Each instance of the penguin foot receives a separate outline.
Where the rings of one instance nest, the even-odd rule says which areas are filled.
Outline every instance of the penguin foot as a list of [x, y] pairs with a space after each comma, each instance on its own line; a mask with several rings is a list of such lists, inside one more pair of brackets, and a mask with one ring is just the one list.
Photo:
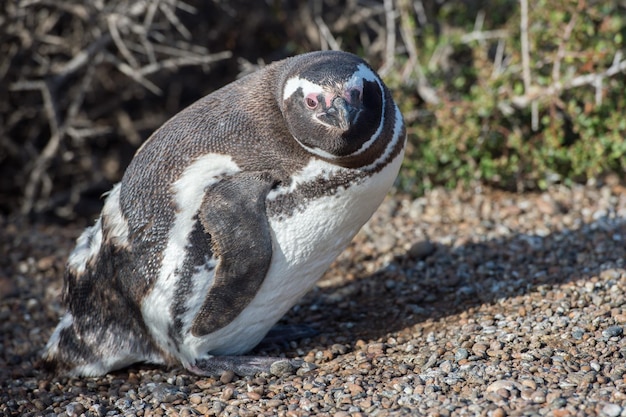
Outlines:
[[264, 338], [254, 350], [258, 350], [285, 349], [290, 347], [289, 345], [291, 341], [295, 341], [313, 337], [319, 334], [319, 332], [310, 326], [303, 324], [298, 325], [276, 325], [270, 329]]
[[315, 364], [310, 364], [298, 359], [290, 359], [271, 357], [249, 356], [216, 356], [210, 358], [197, 360], [195, 364], [187, 368], [188, 370], [198, 375], [207, 376], [216, 376], [221, 374], [226, 371], [231, 371], [240, 376], [252, 376], [261, 373], [268, 373], [277, 376], [284, 376], [294, 374], [302, 369], [305, 373], [315, 368]]

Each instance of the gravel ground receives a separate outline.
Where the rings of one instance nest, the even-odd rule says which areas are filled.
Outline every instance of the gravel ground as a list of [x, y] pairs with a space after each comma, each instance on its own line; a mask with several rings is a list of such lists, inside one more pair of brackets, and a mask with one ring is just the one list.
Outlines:
[[315, 289], [288, 314], [283, 323], [306, 323], [319, 330], [319, 336], [256, 352], [302, 358], [315, 369], [282, 378], [266, 374], [244, 379], [227, 373], [214, 378], [198, 377], [181, 370], [138, 365], [100, 378], [70, 379], [48, 375], [39, 367], [38, 353], [53, 329], [62, 310], [60, 303], [63, 265], [81, 226], [29, 225], [0, 218], [0, 415], [129, 416], [192, 415], [289, 416], [311, 415], [346, 416], [423, 414], [437, 416], [469, 416], [545, 415], [557, 417], [585, 415], [626, 416], [626, 190], [616, 182], [598, 187], [556, 187], [540, 194], [511, 194], [485, 189], [466, 192], [436, 190], [415, 201], [398, 195], [387, 200]]

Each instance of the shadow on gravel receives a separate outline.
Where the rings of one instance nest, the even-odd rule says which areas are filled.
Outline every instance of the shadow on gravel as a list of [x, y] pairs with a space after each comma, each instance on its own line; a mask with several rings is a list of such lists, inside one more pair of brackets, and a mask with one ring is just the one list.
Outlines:
[[433, 321], [466, 311], [470, 315], [473, 309], [487, 303], [495, 303], [499, 300], [523, 295], [535, 291], [544, 291], [547, 286], [557, 286], [567, 282], [601, 276], [608, 286], [613, 278], [609, 269], [626, 267], [626, 219], [600, 218], [592, 223], [583, 225], [575, 230], [567, 230], [543, 236], [519, 234], [507, 238], [450, 246], [437, 244], [420, 260], [407, 253], [398, 257], [384, 268], [369, 276], [357, 279], [346, 285], [319, 289], [308, 295], [295, 312], [299, 320], [307, 321], [306, 315], [297, 310], [308, 311], [313, 326], [336, 341], [343, 343], [353, 343], [360, 338], [367, 341], [377, 339], [428, 320]]
[[[626, 219], [602, 218], [574, 229], [543, 236], [517, 234], [509, 238], [450, 246], [436, 244], [416, 257], [414, 251], [398, 257], [382, 269], [369, 276], [359, 276], [348, 284], [318, 288], [308, 294], [282, 321], [289, 323], [306, 323], [319, 331], [319, 335], [298, 344], [299, 349], [328, 348], [332, 343], [353, 344], [359, 339], [371, 341], [427, 321], [434, 321], [466, 311], [471, 314], [473, 309], [483, 304], [542, 290], [543, 286], [556, 286], [574, 280], [586, 280], [612, 268], [626, 267]], [[25, 229], [20, 225], [11, 225], [4, 219], [0, 219], [0, 248], [5, 255], [0, 263], [0, 380], [44, 376], [38, 368], [39, 352], [57, 322], [60, 310], [60, 290], [64, 264], [78, 229], [43, 225]], [[300, 355], [289, 345], [273, 347], [268, 353], [292, 357]], [[607, 286], [612, 278], [609, 273], [602, 277]], [[135, 365], [141, 368], [155, 368], [150, 365]]]

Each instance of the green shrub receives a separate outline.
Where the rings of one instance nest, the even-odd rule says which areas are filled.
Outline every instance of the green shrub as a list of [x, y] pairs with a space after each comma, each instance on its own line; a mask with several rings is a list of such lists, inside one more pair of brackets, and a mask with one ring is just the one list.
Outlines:
[[[438, 11], [435, 21], [443, 28], [439, 31], [416, 28], [421, 65], [426, 78], [437, 94], [439, 103], [421, 104], [415, 97], [415, 90], [397, 76], [387, 76], [389, 82], [396, 90], [409, 127], [409, 148], [399, 184], [404, 191], [419, 193], [435, 185], [452, 187], [477, 181], [515, 190], [543, 188], [552, 183], [584, 182], [613, 172], [623, 178], [626, 167], [626, 58], [623, 54], [626, 31], [626, 11], [615, 2], [593, 2], [581, 3], [564, 0], [555, 1], [539, 0], [530, 5], [528, 16], [529, 61], [530, 85], [524, 82], [520, 24], [521, 12], [518, 2], [487, 2], [482, 4], [485, 18], [482, 27], [473, 32], [477, 13], [452, 1]], [[498, 58], [498, 48], [505, 52]], [[472, 32], [476, 39], [469, 39]]]

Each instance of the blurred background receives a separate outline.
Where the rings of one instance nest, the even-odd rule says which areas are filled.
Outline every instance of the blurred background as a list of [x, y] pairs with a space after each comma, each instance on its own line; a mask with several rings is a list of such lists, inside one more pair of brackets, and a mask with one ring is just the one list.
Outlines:
[[438, 185], [452, 188], [482, 185], [521, 192], [543, 189], [555, 183], [623, 182], [626, 165], [626, 1], [510, 0], [343, 0], [276, 1], [188, 0], [10, 0], [0, 6], [0, 216], [27, 215], [36, 220], [73, 221], [92, 218], [101, 210], [101, 196], [120, 178], [138, 146], [168, 118], [202, 96], [267, 63], [302, 52], [321, 49], [341, 49], [363, 56], [376, 68], [392, 90], [408, 124], [409, 146], [396, 191], [418, 195]]

